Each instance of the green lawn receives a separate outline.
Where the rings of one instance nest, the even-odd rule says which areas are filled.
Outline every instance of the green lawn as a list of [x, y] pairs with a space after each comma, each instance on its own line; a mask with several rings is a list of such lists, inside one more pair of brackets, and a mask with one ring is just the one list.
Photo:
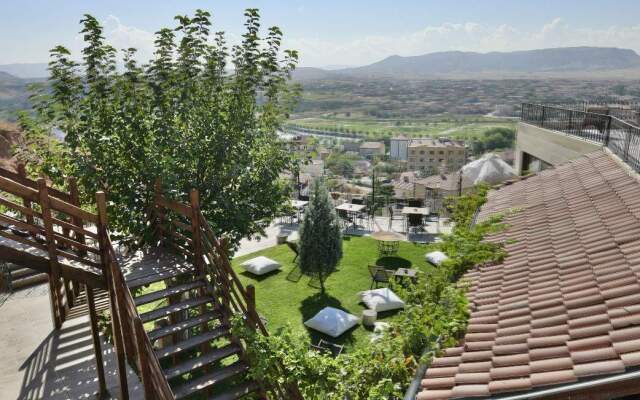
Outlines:
[[[267, 328], [272, 334], [288, 324], [295, 330], [307, 332], [313, 342], [325, 336], [314, 331], [307, 330], [303, 323], [327, 305], [343, 309], [359, 317], [364, 307], [359, 302], [358, 292], [370, 289], [371, 281], [367, 266], [371, 264], [385, 265], [389, 269], [411, 266], [425, 272], [430, 268], [423, 257], [429, 247], [425, 245], [401, 242], [397, 257], [378, 258], [377, 241], [366, 237], [354, 237], [349, 240], [344, 240], [344, 255], [337, 271], [330, 275], [326, 282], [327, 293], [322, 297], [318, 288], [309, 285], [311, 278], [304, 276], [296, 282], [287, 279], [294, 268], [294, 253], [284, 244], [234, 259], [232, 263], [244, 286], [252, 284], [256, 287], [256, 302], [259, 313], [268, 320]], [[260, 255], [279, 261], [283, 266], [282, 270], [258, 277], [244, 271], [239, 265], [244, 261]], [[370, 332], [360, 325], [336, 339], [329, 338], [332, 342], [343, 343], [348, 346], [353, 346], [367, 343]], [[396, 311], [379, 315], [379, 319], [386, 320], [392, 319]]]
[[308, 128], [335, 131], [342, 129], [359, 132], [365, 138], [375, 140], [402, 134], [411, 137], [437, 137], [443, 135], [461, 139], [471, 139], [494, 127], [515, 127], [515, 121], [479, 116], [470, 117], [411, 119], [380, 119], [352, 117], [348, 118], [334, 117], [312, 117], [293, 119], [287, 122], [294, 125], [300, 125]]

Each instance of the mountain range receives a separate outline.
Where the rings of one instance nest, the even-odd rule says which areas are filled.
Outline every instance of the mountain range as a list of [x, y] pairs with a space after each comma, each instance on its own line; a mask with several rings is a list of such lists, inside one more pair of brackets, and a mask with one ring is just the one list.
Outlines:
[[534, 74], [557, 74], [566, 76], [629, 70], [640, 71], [640, 57], [635, 51], [627, 49], [599, 47], [568, 47], [523, 51], [482, 53], [454, 51], [430, 53], [425, 55], [405, 57], [394, 55], [377, 62], [359, 67], [334, 70], [327, 70], [316, 68], [299, 68], [294, 75], [294, 79], [303, 80], [326, 79], [344, 77], [369, 78], [391, 77], [396, 78], [418, 78], [462, 76], [472, 78], [491, 76], [525, 76]]

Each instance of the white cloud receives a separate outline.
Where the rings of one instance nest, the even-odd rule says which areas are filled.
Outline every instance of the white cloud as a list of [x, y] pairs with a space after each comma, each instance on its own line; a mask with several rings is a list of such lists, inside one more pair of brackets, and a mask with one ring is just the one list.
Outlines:
[[428, 26], [418, 31], [406, 34], [381, 36], [371, 35], [343, 41], [337, 40], [326, 40], [316, 37], [285, 38], [286, 47], [299, 50], [302, 66], [318, 66], [334, 64], [343, 64], [362, 65], [377, 61], [394, 54], [405, 56], [418, 55], [431, 52], [457, 50], [482, 52], [524, 50], [542, 48], [572, 46], [606, 46], [628, 48], [640, 52], [640, 24], [635, 26], [613, 26], [603, 29], [570, 27], [562, 18], [556, 18], [533, 31], [523, 31], [507, 24], [488, 26], [472, 22], [458, 23], [446, 23], [435, 26]]
[[[302, 66], [348, 65], [363, 65], [377, 61], [394, 54], [405, 56], [419, 55], [431, 52], [456, 50], [482, 52], [524, 50], [542, 48], [570, 46], [605, 46], [630, 48], [640, 53], [640, 24], [633, 26], [611, 26], [603, 29], [570, 27], [562, 18], [555, 18], [536, 30], [524, 31], [508, 24], [489, 26], [470, 21], [459, 23], [445, 23], [433, 26], [427, 26], [417, 31], [399, 35], [368, 35], [345, 40], [323, 38], [322, 31], [313, 37], [290, 37], [285, 34], [284, 47], [299, 50]], [[154, 34], [139, 28], [123, 24], [118, 17], [111, 15], [105, 20], [101, 21], [105, 29], [105, 37], [118, 50], [131, 47], [137, 48], [139, 60], [146, 61], [153, 56]], [[229, 44], [237, 43], [242, 39], [237, 32], [227, 32], [227, 37]], [[73, 47], [74, 53], [78, 54], [83, 45], [81, 36], [77, 36]]]

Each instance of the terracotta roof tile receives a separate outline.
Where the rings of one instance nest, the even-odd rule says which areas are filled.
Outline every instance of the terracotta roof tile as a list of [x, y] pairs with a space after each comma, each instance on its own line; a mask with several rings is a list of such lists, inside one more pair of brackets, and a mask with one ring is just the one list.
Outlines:
[[531, 388], [531, 383], [530, 379], [526, 378], [518, 378], [514, 379], [495, 380], [490, 382], [488, 386], [491, 394], [496, 394], [501, 393], [527, 390]]
[[555, 385], [565, 383], [575, 382], [577, 378], [573, 371], [574, 370], [564, 370], [560, 371], [557, 371], [534, 373], [530, 376], [531, 383], [534, 387]]
[[490, 371], [491, 378], [495, 380], [515, 378], [523, 377], [527, 377], [531, 374], [531, 369], [529, 365], [512, 365], [514, 366], [498, 367], [492, 368]]
[[585, 377], [615, 374], [640, 365], [640, 181], [625, 170], [605, 152], [598, 151], [488, 193], [488, 199], [478, 215], [478, 220], [485, 220], [491, 215], [513, 209], [519, 210], [503, 217], [508, 228], [484, 238], [490, 242], [514, 242], [505, 245], [508, 255], [501, 264], [473, 268], [464, 278], [471, 284], [468, 294], [471, 304], [467, 334], [458, 347], [445, 351], [445, 357], [438, 357], [427, 371], [418, 400], [430, 400], [452, 398], [485, 397], [499, 393], [519, 392], [574, 382]]
[[625, 367], [624, 363], [620, 360], [609, 360], [605, 361], [600, 361], [583, 364], [578, 364], [574, 366], [574, 371], [576, 376], [581, 377], [606, 374], [620, 373], [625, 371]]
[[451, 398], [452, 394], [452, 390], [431, 390], [425, 391], [418, 393], [416, 400], [443, 400]]
[[487, 397], [490, 393], [487, 384], [477, 384], [475, 385], [461, 385], [455, 386], [452, 390], [452, 398], [482, 397]]

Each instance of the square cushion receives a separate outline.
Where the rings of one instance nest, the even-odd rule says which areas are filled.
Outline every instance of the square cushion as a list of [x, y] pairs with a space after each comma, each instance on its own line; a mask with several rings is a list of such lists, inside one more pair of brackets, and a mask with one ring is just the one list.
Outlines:
[[425, 256], [426, 260], [435, 265], [439, 265], [443, 262], [449, 259], [449, 258], [446, 254], [441, 251], [432, 251], [434, 252], [427, 253]]
[[277, 262], [264, 256], [260, 256], [244, 262], [241, 265], [245, 270], [252, 273], [256, 275], [263, 275], [270, 272], [281, 268], [281, 265]]
[[304, 322], [304, 325], [325, 334], [335, 338], [341, 335], [346, 331], [358, 324], [359, 320], [356, 316], [345, 312], [345, 311], [331, 307], [325, 307], [310, 319]]
[[388, 288], [382, 288], [378, 289], [370, 290], [359, 293], [362, 301], [369, 309], [379, 312], [382, 312], [397, 309], [404, 308], [405, 303], [391, 290]]

